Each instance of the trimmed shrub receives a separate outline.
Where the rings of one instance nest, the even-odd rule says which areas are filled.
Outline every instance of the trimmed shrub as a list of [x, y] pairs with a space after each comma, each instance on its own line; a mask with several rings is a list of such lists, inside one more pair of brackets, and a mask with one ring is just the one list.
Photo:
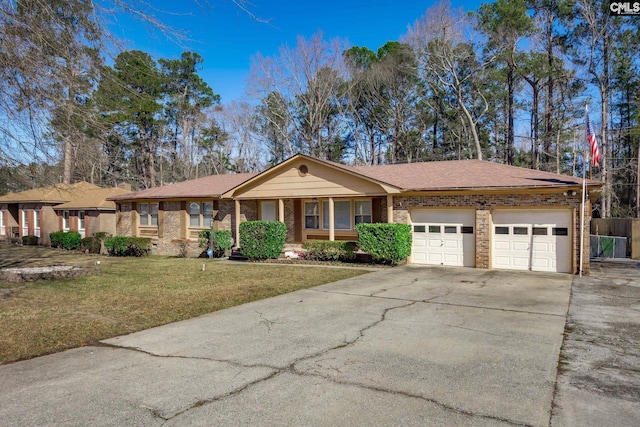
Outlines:
[[33, 246], [37, 246], [38, 244], [39, 239], [37, 236], [33, 235], [29, 235], [25, 236], [22, 236], [22, 244], [24, 245]]
[[63, 232], [62, 230], [57, 232], [53, 232], [49, 234], [51, 242], [51, 247], [64, 249], [71, 250], [76, 250], [80, 248], [82, 239], [80, 234], [76, 231]]
[[[229, 250], [233, 247], [233, 238], [230, 230], [214, 230], [213, 237], [214, 235], [213, 256], [217, 258], [224, 256], [225, 252]], [[204, 230], [199, 232], [199, 246], [206, 251], [211, 248], [211, 244], [210, 240], [211, 230]]]
[[50, 238], [50, 246], [54, 248], [62, 248], [63, 236], [64, 232], [60, 231], [56, 232], [52, 232], [49, 234]]
[[406, 259], [411, 252], [411, 246], [412, 242], [411, 233], [411, 226], [407, 224], [390, 224], [386, 223], [368, 224], [363, 223], [355, 225], [358, 233], [358, 245], [362, 250], [371, 254], [375, 260], [387, 263], [395, 264]]
[[250, 259], [271, 259], [279, 257], [284, 248], [286, 236], [286, 226], [282, 223], [278, 221], [267, 221], [260, 220], [256, 221], [248, 221], [240, 224], [240, 246], [242, 254]]
[[82, 238], [81, 243], [81, 249], [84, 251], [88, 251], [89, 253], [98, 254], [100, 253], [100, 243], [101, 243], [100, 239], [99, 239], [94, 236], [90, 237]]
[[356, 243], [347, 241], [310, 240], [307, 240], [304, 244], [304, 248], [306, 249], [305, 258], [308, 259], [322, 261], [353, 261], [355, 258], [354, 252], [356, 249]]
[[151, 251], [151, 239], [149, 238], [130, 237], [122, 236], [115, 236], [107, 238], [104, 242], [104, 244], [111, 256], [129, 256], [140, 257], [149, 255]]

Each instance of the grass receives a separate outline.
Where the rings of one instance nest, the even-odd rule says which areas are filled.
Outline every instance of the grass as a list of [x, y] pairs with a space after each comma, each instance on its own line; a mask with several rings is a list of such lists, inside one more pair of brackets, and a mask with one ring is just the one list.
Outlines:
[[81, 346], [94, 344], [100, 340], [190, 318], [237, 305], [366, 273], [358, 269], [346, 269], [255, 264], [229, 264], [199, 259], [155, 257], [141, 258], [120, 258], [100, 257], [41, 248], [29, 248], [0, 245], [0, 268], [53, 265], [94, 265], [96, 259], [100, 259], [99, 274], [81, 277], [74, 280], [41, 281], [19, 284], [0, 283], [1, 288], [11, 288], [12, 294], [0, 301], [0, 364], [26, 359]]

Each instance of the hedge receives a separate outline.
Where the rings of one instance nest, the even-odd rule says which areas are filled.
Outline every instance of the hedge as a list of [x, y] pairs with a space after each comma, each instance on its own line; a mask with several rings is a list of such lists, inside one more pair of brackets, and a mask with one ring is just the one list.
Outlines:
[[278, 221], [267, 221], [260, 220], [256, 221], [248, 221], [240, 224], [240, 246], [242, 254], [250, 259], [269, 259], [278, 258], [283, 251], [286, 237], [286, 226], [282, 223]]
[[[227, 230], [214, 230], [214, 238], [213, 255], [217, 258], [224, 256], [225, 251], [230, 250], [233, 246], [233, 240], [231, 231]], [[206, 251], [211, 248], [211, 244], [210, 240], [211, 230], [204, 230], [199, 232], [199, 246]]]
[[61, 248], [69, 250], [76, 250], [80, 248], [82, 239], [80, 233], [76, 231], [70, 231], [66, 232], [62, 231], [54, 232], [49, 234], [51, 247], [57, 248]]
[[377, 261], [394, 264], [404, 260], [410, 255], [412, 242], [411, 231], [411, 226], [407, 224], [383, 223], [370, 224], [363, 223], [355, 225], [358, 233], [358, 245], [362, 251], [370, 253]]
[[353, 261], [355, 258], [354, 252], [356, 249], [356, 243], [347, 241], [310, 240], [307, 240], [304, 244], [304, 248], [306, 249], [305, 258], [308, 259], [322, 261]]
[[88, 250], [89, 253], [100, 254], [101, 250], [102, 243], [109, 233], [105, 232], [95, 232], [92, 237], [87, 237], [81, 240], [81, 248], [84, 252]]
[[25, 235], [27, 236], [22, 236], [22, 243], [23, 245], [32, 246], [37, 246], [38, 244], [39, 239], [37, 236], [33, 235]]
[[149, 238], [130, 237], [122, 236], [115, 236], [107, 238], [104, 242], [104, 244], [111, 256], [131, 256], [140, 257], [149, 255], [151, 251], [151, 239]]

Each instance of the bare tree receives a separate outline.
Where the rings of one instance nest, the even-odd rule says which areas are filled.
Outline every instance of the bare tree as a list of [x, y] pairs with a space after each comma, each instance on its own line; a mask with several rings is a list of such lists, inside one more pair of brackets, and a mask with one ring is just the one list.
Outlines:
[[612, 53], [612, 38], [615, 29], [613, 19], [600, 1], [594, 0], [581, 0], [576, 3], [578, 21], [573, 34], [576, 45], [575, 55], [579, 64], [585, 66], [588, 74], [594, 83], [600, 95], [601, 126], [600, 139], [601, 163], [600, 167], [604, 183], [604, 192], [601, 202], [601, 214], [604, 219], [610, 217], [612, 200], [612, 189], [608, 132], [609, 114], [608, 110], [610, 81], [610, 70]]
[[330, 141], [335, 135], [328, 134], [329, 117], [341, 92], [345, 72], [342, 54], [346, 45], [344, 41], [337, 39], [328, 42], [324, 40], [322, 33], [316, 33], [309, 41], [299, 36], [295, 48], [281, 46], [278, 57], [265, 57], [259, 54], [253, 59], [249, 93], [257, 99], [263, 99], [273, 93], [278, 93], [296, 109], [295, 132], [299, 149], [314, 156], [322, 156], [326, 154], [326, 147], [322, 141]]
[[[123, 46], [106, 28], [118, 17], [128, 15], [162, 32], [168, 39], [181, 44], [187, 40], [184, 34], [164, 23], [166, 16], [177, 14], [169, 10], [164, 10], [145, 0], [0, 0], [0, 165], [14, 165], [31, 162], [60, 162], [62, 180], [66, 182], [85, 176], [85, 172], [73, 172], [84, 167], [78, 162], [90, 160], [92, 164], [97, 164], [97, 159], [87, 159], [86, 155], [94, 150], [86, 150], [80, 145], [87, 142], [96, 143], [94, 137], [86, 137], [87, 127], [95, 127], [91, 112], [91, 96], [99, 79], [100, 63], [105, 57], [116, 55], [109, 48]], [[263, 22], [267, 21], [253, 14], [251, 4], [244, 0], [231, 0], [232, 4], [239, 8], [251, 18]], [[211, 2], [196, 0], [191, 3], [202, 8], [211, 8]]]
[[472, 43], [473, 36], [470, 18], [461, 10], [452, 10], [448, 1], [436, 4], [426, 11], [425, 15], [411, 26], [404, 40], [414, 48], [418, 57], [418, 62], [423, 80], [436, 89], [451, 93], [458, 109], [463, 116], [474, 143], [477, 158], [481, 160], [483, 156], [478, 130], [478, 123], [488, 109], [487, 101], [483, 94], [481, 86], [475, 83], [481, 79], [482, 72], [492, 60], [480, 61], [477, 57]]
[[226, 155], [229, 162], [230, 170], [237, 172], [256, 172], [262, 170], [266, 165], [264, 152], [261, 146], [255, 143], [257, 129], [255, 111], [254, 107], [250, 104], [245, 102], [234, 102], [225, 106], [218, 114], [222, 129], [228, 136], [225, 146]]

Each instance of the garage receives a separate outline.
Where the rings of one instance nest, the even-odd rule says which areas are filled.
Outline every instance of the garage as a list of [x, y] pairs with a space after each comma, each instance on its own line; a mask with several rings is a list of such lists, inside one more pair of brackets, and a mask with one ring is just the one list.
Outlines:
[[412, 249], [411, 262], [417, 264], [475, 267], [475, 211], [470, 209], [443, 210], [433, 209], [413, 209], [411, 213], [412, 235]]
[[571, 231], [572, 217], [570, 210], [494, 210], [492, 214], [492, 268], [504, 269], [571, 273], [571, 247], [572, 235]]

